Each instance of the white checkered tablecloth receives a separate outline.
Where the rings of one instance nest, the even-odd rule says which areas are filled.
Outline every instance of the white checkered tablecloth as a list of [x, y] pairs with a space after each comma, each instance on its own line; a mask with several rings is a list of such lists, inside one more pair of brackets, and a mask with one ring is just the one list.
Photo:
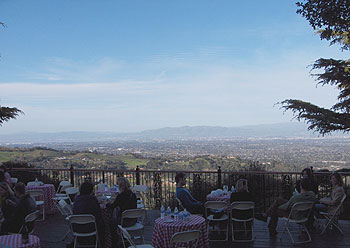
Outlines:
[[8, 235], [0, 236], [0, 247], [5, 248], [40, 248], [40, 241], [39, 237], [33, 235], [29, 235], [28, 240], [29, 238], [28, 243], [24, 244], [22, 244], [22, 238], [20, 234], [15, 234], [11, 235]]
[[209, 201], [224, 201], [228, 203], [230, 203], [230, 199], [231, 193], [227, 193], [229, 194], [218, 196], [214, 196], [210, 194], [207, 195], [206, 200]]
[[26, 186], [26, 190], [43, 190], [44, 195], [44, 199], [40, 199], [40, 197], [39, 197], [35, 200], [44, 200], [45, 212], [48, 213], [53, 213], [56, 211], [56, 207], [55, 202], [51, 199], [56, 196], [56, 193], [55, 188], [53, 184], [45, 184], [41, 186]]
[[205, 219], [203, 217], [196, 215], [191, 215], [189, 222], [181, 221], [176, 221], [168, 223], [166, 222], [167, 218], [163, 219], [159, 218], [155, 220], [155, 224], [152, 237], [152, 245], [157, 248], [167, 248], [173, 247], [170, 245], [171, 237], [177, 232], [193, 230], [200, 230], [201, 234], [198, 241], [198, 247], [205, 248], [209, 248], [209, 244], [207, 228]]

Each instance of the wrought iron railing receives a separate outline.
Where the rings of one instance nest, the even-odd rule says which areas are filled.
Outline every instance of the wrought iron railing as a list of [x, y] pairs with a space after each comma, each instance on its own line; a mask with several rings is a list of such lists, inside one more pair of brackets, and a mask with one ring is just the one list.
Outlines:
[[[27, 182], [37, 178], [45, 182], [55, 183], [56, 187], [61, 180], [69, 180], [74, 186], [78, 186], [86, 180], [90, 180], [96, 184], [101, 183], [105, 183], [109, 185], [114, 185], [118, 177], [125, 177], [130, 181], [131, 185], [139, 184], [148, 186], [149, 190], [146, 197], [146, 203], [149, 208], [160, 208], [161, 204], [168, 205], [174, 207], [176, 204], [175, 191], [176, 193], [175, 176], [178, 171], [154, 170], [142, 170], [137, 167], [135, 170], [111, 170], [89, 169], [76, 169], [72, 167], [69, 169], [54, 169], [32, 168], [13, 168], [9, 171], [13, 177], [18, 177], [20, 181]], [[235, 184], [238, 179], [245, 178], [249, 180], [249, 189], [255, 200], [257, 211], [265, 211], [276, 198], [280, 196], [287, 198], [292, 194], [296, 183], [300, 178], [300, 173], [292, 172], [241, 171], [230, 172], [222, 171], [220, 168], [216, 171], [181, 171], [187, 175], [187, 186], [195, 198], [202, 201], [205, 201], [206, 196], [213, 190], [226, 185], [230, 188]], [[315, 172], [314, 175], [319, 185], [319, 197], [330, 195], [331, 187], [329, 180], [331, 172]], [[343, 172], [343, 176], [344, 186], [348, 195], [350, 192], [350, 173]], [[350, 207], [350, 200], [347, 200], [346, 207]]]

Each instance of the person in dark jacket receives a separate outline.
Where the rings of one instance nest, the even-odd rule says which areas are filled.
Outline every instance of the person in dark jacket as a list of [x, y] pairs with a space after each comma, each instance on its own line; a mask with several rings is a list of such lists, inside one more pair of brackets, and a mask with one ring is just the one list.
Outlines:
[[177, 173], [175, 177], [176, 185], [176, 196], [181, 202], [184, 208], [192, 214], [204, 214], [204, 205], [199, 201], [194, 198], [189, 191], [189, 190], [184, 187], [186, 184], [186, 177], [184, 173], [180, 172], [178, 173]]
[[[116, 218], [113, 218], [110, 223], [110, 228], [112, 236], [112, 241], [113, 247], [118, 247], [119, 238], [117, 234], [118, 233], [117, 228], [118, 225], [121, 225], [121, 221], [122, 213], [126, 210], [133, 209], [137, 209], [137, 199], [135, 194], [131, 191], [130, 187], [131, 187], [129, 182], [125, 177], [121, 177], [117, 179], [117, 184], [120, 191], [113, 203], [107, 203], [106, 207], [115, 210], [115, 214]], [[129, 227], [135, 225], [138, 219], [133, 218], [123, 219], [123, 227]]]
[[[306, 179], [310, 181], [310, 188], [309, 190], [314, 192], [316, 196], [318, 193], [318, 185], [316, 181], [313, 176], [312, 170], [309, 168], [306, 168], [301, 171], [302, 179]], [[295, 189], [299, 193], [301, 192], [300, 185], [301, 179], [297, 181]]]
[[10, 219], [12, 216], [14, 212], [14, 207], [10, 205], [9, 205], [7, 200], [9, 200], [17, 203], [17, 200], [15, 196], [12, 191], [9, 190], [9, 186], [7, 183], [3, 182], [1, 182], [0, 185], [0, 205], [3, 219]]
[[[249, 191], [248, 186], [248, 180], [244, 179], [239, 179], [236, 184], [235, 190], [237, 190], [235, 192], [231, 193], [230, 202], [234, 202], [247, 201], [251, 202], [253, 201], [253, 197]], [[246, 222], [246, 225], [243, 224], [243, 222], [238, 223], [236, 222], [233, 223], [235, 232], [234, 231], [235, 239], [241, 240], [239, 239], [251, 239], [252, 232], [247, 232], [247, 237], [245, 237], [245, 230], [249, 231], [250, 229], [250, 225], [252, 225], [252, 221], [249, 222]], [[233, 208], [232, 213], [232, 217], [234, 218], [243, 220], [244, 219], [248, 219], [252, 217], [253, 211], [254, 210], [234, 210]]]
[[[1, 230], [1, 234], [8, 233], [18, 233], [24, 222], [27, 215], [35, 211], [37, 207], [35, 201], [30, 196], [30, 195], [25, 193], [25, 186], [21, 181], [15, 185], [15, 193], [18, 201], [14, 201], [10, 199], [6, 199], [6, 204], [13, 207], [13, 213], [8, 216], [8, 219], [5, 219], [2, 225]], [[30, 232], [33, 227], [33, 225], [27, 226], [27, 227]]]
[[[104, 240], [104, 232], [105, 228], [104, 223], [102, 218], [101, 209], [98, 201], [96, 197], [93, 193], [93, 184], [90, 182], [84, 182], [80, 187], [80, 194], [75, 198], [73, 208], [73, 214], [90, 214], [94, 216], [96, 222], [99, 239], [101, 245], [103, 248]], [[78, 226], [79, 230], [82, 232], [89, 232], [95, 228], [91, 226]], [[86, 242], [91, 243], [90, 240], [86, 240]]]

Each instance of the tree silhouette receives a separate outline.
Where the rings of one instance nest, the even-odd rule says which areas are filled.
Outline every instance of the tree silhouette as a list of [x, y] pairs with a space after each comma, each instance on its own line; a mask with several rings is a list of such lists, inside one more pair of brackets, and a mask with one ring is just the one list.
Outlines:
[[[308, 129], [317, 132], [323, 135], [336, 131], [350, 132], [350, 60], [340, 60], [319, 58], [312, 66], [312, 70], [323, 70], [324, 73], [310, 74], [316, 78], [317, 84], [324, 85], [328, 84], [334, 86], [339, 90], [338, 101], [329, 109], [320, 107], [305, 101], [293, 99], [287, 99], [281, 102], [284, 111], [291, 110], [297, 120], [305, 120], [309, 125]], [[320, 36], [321, 40], [325, 40], [330, 41], [330, 45], [339, 44], [342, 51], [348, 51], [350, 47], [350, 0], [305, 0], [301, 2], [297, 2], [297, 13], [302, 15], [307, 20], [312, 27]]]
[[[0, 104], [0, 125], [1, 127], [3, 123], [10, 120], [11, 119], [16, 119], [16, 118], [21, 112], [22, 114], [24, 113], [20, 110], [14, 107], [13, 108], [7, 107], [2, 107]], [[0, 21], [0, 26], [6, 27], [5, 23], [1, 22]]]

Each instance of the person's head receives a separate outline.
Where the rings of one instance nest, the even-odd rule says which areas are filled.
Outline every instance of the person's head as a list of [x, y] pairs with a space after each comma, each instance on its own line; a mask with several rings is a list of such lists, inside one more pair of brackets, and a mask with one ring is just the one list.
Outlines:
[[15, 186], [15, 188], [14, 186], [16, 196], [19, 197], [23, 195], [25, 195], [25, 187], [24, 183], [20, 182], [18, 182]]
[[332, 186], [342, 186], [343, 184], [342, 177], [340, 173], [336, 172], [332, 173], [331, 177], [331, 181], [330, 179]]
[[80, 187], [80, 195], [87, 195], [92, 194], [93, 190], [93, 184], [90, 182], [86, 182], [88, 181], [84, 182], [83, 182]]
[[117, 180], [117, 184], [120, 191], [120, 192], [124, 192], [128, 190], [130, 190], [131, 185], [130, 184], [128, 180], [129, 179], [127, 179], [124, 177], [119, 177]]
[[178, 172], [180, 173], [177, 173], [175, 177], [175, 181], [178, 186], [181, 186], [186, 185], [186, 175], [182, 172]]
[[305, 168], [304, 170], [303, 168], [301, 175], [302, 173], [302, 178], [308, 179], [311, 180], [313, 179], [313, 175], [311, 169], [309, 168]]
[[0, 185], [0, 197], [8, 197], [10, 195], [9, 186], [7, 183], [3, 182], [1, 182]]
[[3, 171], [5, 174], [6, 171], [6, 167], [4, 165], [0, 165], [0, 171]]
[[300, 184], [301, 192], [310, 191], [311, 189], [311, 184], [309, 179], [307, 178], [303, 178], [300, 182]]
[[236, 184], [235, 190], [237, 191], [235, 192], [241, 192], [245, 191], [248, 192], [248, 180], [246, 179], [239, 179]]

